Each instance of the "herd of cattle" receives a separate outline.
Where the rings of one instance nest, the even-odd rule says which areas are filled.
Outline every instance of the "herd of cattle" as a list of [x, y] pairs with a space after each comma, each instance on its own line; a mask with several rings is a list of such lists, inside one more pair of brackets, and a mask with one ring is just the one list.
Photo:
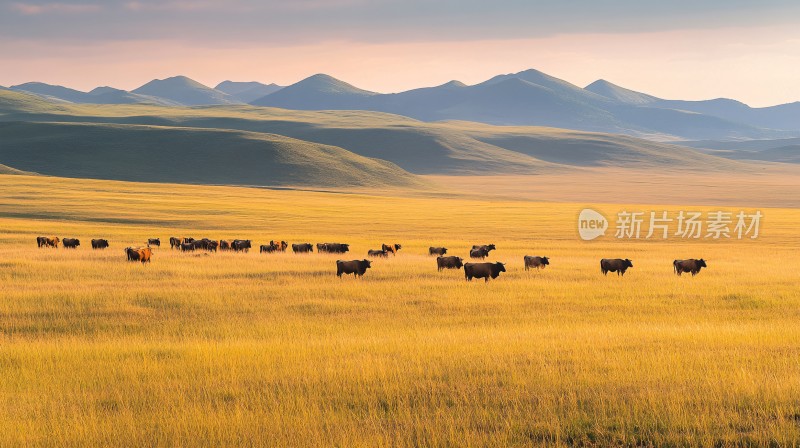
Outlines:
[[[483, 279], [487, 282], [498, 277], [501, 272], [506, 272], [505, 263], [497, 262], [464, 262], [462, 257], [446, 255], [449, 249], [443, 247], [429, 247], [429, 255], [436, 256], [437, 268], [440, 272], [446, 269], [463, 269], [467, 280], [475, 278]], [[211, 252], [223, 251], [248, 252], [252, 247], [251, 240], [239, 239], [226, 240], [196, 239], [189, 237], [170, 237], [169, 241], [171, 249], [186, 252], [192, 252], [200, 250]], [[315, 246], [318, 253], [344, 254], [350, 251], [349, 244], [341, 243], [299, 243], [290, 245], [293, 253], [312, 253]], [[146, 247], [126, 247], [124, 251], [128, 261], [134, 262], [149, 263], [152, 257], [152, 247], [161, 247], [161, 242], [159, 238], [148, 239]], [[337, 276], [352, 274], [356, 277], [363, 276], [371, 266], [371, 260], [364, 259], [348, 261], [336, 260]], [[673, 260], [673, 272], [679, 276], [684, 273], [689, 273], [694, 276], [707, 266], [704, 259]], [[619, 276], [623, 276], [633, 265], [631, 259], [601, 259], [600, 263], [601, 273], [615, 272]], [[39, 248], [47, 247], [58, 248], [60, 243], [64, 248], [75, 249], [80, 245], [80, 239], [39, 236], [36, 241]], [[368, 257], [386, 257], [397, 254], [402, 248], [402, 244], [382, 244], [381, 249], [368, 250]], [[526, 255], [523, 259], [525, 270], [534, 269], [543, 269], [550, 264], [548, 257]], [[470, 258], [483, 260], [496, 248], [495, 244], [473, 245], [469, 252]], [[260, 246], [260, 253], [286, 252], [289, 247], [288, 242], [276, 239]], [[110, 247], [107, 239], [91, 239], [92, 249], [104, 249]]]

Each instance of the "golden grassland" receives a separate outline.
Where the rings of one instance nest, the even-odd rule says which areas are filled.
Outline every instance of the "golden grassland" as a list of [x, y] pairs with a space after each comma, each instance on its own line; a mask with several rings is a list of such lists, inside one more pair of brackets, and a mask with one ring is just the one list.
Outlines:
[[[800, 314], [798, 209], [763, 209], [762, 237], [756, 241], [578, 241], [575, 219], [583, 204], [346, 194], [75, 180], [25, 176], [0, 177], [0, 445], [211, 446], [250, 445], [313, 446], [703, 445], [800, 444]], [[160, 236], [164, 244], [170, 235], [221, 238], [252, 238], [257, 244], [277, 237], [292, 242], [351, 242], [353, 255], [181, 254], [162, 246], [149, 266], [126, 262], [121, 248]], [[461, 271], [437, 272], [427, 246], [444, 245], [462, 257], [473, 243], [497, 243], [491, 260], [508, 262], [508, 272], [493, 282], [465, 282]], [[362, 280], [335, 278], [336, 258], [358, 258], [384, 241], [404, 244], [398, 257], [378, 261]], [[695, 278], [672, 275], [672, 259], [706, 257], [710, 268]], [[624, 277], [600, 275], [598, 260], [603, 257], [631, 257], [635, 267]], [[36, 235], [79, 237], [83, 245], [75, 251], [35, 248]], [[542, 272], [524, 272], [522, 255], [549, 255], [552, 265]], [[663, 210], [662, 205], [595, 205], [609, 216], [622, 209]], [[109, 238], [111, 249], [91, 251], [90, 238]]]

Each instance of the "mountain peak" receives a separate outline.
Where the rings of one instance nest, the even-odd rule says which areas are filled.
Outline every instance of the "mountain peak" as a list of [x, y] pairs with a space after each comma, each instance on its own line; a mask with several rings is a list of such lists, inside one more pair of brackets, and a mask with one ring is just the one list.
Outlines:
[[603, 79], [599, 79], [584, 88], [586, 90], [602, 96], [625, 104], [636, 105], [643, 105], [652, 103], [660, 100], [660, 99], [650, 95], [624, 88]]
[[153, 96], [167, 99], [188, 106], [207, 105], [238, 104], [242, 102], [221, 91], [211, 88], [183, 75], [179, 75], [163, 79], [155, 79], [132, 91], [132, 93]]

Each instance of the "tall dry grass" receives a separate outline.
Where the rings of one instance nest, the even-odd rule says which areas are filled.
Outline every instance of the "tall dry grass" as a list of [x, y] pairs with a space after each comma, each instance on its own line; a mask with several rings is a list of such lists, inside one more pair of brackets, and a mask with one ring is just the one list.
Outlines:
[[[574, 226], [581, 205], [441, 198], [391, 197], [235, 188], [134, 184], [0, 175], [0, 445], [208, 446], [213, 445], [340, 446], [677, 445], [791, 445], [800, 443], [800, 318], [797, 210], [767, 209], [759, 241], [711, 242], [578, 241]], [[352, 243], [353, 255], [180, 254], [162, 246], [149, 266], [126, 262], [121, 248], [159, 235], [165, 245], [170, 235], [300, 242], [340, 241]], [[434, 259], [425, 255], [429, 245], [444, 245], [462, 257], [471, 244], [487, 242], [499, 246], [490, 259], [508, 262], [508, 272], [490, 283], [465, 282], [460, 271], [436, 272]], [[360, 258], [383, 242], [403, 243], [399, 256], [377, 262], [362, 280], [335, 278], [336, 258]], [[704, 256], [710, 267], [695, 278], [673, 276], [672, 259]], [[83, 246], [73, 251], [35, 248], [36, 235], [78, 236]], [[599, 258], [630, 257], [636, 266], [623, 278], [599, 274]], [[541, 272], [524, 272], [522, 255], [550, 255], [552, 266]], [[89, 239], [107, 237], [113, 246], [105, 251], [91, 251]], [[610, 215], [625, 206], [596, 206]], [[627, 209], [660, 210], [665, 207], [632, 206]]]

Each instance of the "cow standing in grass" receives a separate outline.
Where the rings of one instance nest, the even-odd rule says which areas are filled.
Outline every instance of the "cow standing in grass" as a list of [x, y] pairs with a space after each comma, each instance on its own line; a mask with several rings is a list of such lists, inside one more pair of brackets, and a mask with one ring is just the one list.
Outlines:
[[549, 258], [540, 256], [530, 256], [526, 255], [524, 258], [524, 266], [526, 271], [532, 268], [537, 269], [543, 269], [549, 265]]
[[402, 248], [401, 244], [398, 244], [394, 243], [392, 244], [382, 244], [382, 250], [393, 255], [397, 255], [395, 254]]
[[470, 257], [476, 259], [484, 259], [489, 256], [489, 253], [497, 247], [493, 244], [489, 244], [487, 245], [474, 245], [470, 251]]
[[692, 277], [698, 274], [702, 268], [707, 267], [706, 263], [704, 259], [687, 259], [685, 260], [673, 260], [673, 266], [675, 274], [679, 276], [683, 273], [691, 273]]
[[438, 256], [437, 259], [437, 268], [439, 272], [445, 269], [459, 269], [463, 267], [463, 260], [461, 257], [453, 256]]
[[347, 261], [337, 260], [336, 264], [337, 266], [337, 276], [341, 278], [343, 274], [353, 274], [356, 278], [360, 277], [364, 275], [367, 269], [371, 268], [371, 262], [365, 259], [363, 260], [357, 260]]
[[292, 244], [292, 249], [294, 253], [309, 253], [313, 252], [313, 247], [311, 243], [299, 243], [295, 244]]
[[62, 240], [62, 244], [65, 249], [67, 248], [76, 249], [79, 245], [80, 247], [80, 243], [79, 239], [73, 238], [65, 238]]
[[498, 262], [492, 263], [489, 262], [485, 263], [468, 263], [464, 264], [465, 277], [467, 281], [470, 281], [474, 278], [483, 278], [487, 284], [490, 279], [495, 279], [499, 276], [501, 272], [506, 272], [505, 265], [506, 264]]
[[389, 253], [385, 250], [368, 250], [368, 256], [373, 257], [378, 257], [387, 258]]
[[109, 243], [108, 240], [104, 239], [92, 239], [91, 242], [92, 248], [96, 250], [99, 249], [104, 249], [109, 247]]
[[444, 256], [447, 252], [448, 249], [444, 247], [429, 247], [429, 255], [433, 255]]
[[632, 261], [628, 259], [603, 259], [600, 261], [601, 271], [605, 276], [609, 272], [616, 272], [620, 276], [624, 276], [624, 275], [628, 268], [632, 268], [633, 266]]
[[58, 248], [58, 245], [61, 240], [57, 237], [47, 237], [41, 236], [37, 238], [37, 244], [39, 248], [44, 247], [49, 247]]

